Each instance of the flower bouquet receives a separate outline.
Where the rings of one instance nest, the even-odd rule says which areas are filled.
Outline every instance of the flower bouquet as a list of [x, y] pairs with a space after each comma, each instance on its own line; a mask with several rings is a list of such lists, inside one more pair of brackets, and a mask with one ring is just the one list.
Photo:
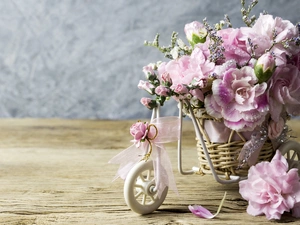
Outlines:
[[[245, 27], [233, 28], [228, 16], [223, 20], [212, 26], [204, 18], [203, 23], [196, 21], [185, 25], [184, 29], [188, 44], [178, 38], [178, 34], [173, 32], [170, 46], [164, 47], [159, 45], [159, 35], [151, 42], [146, 41], [145, 45], [157, 47], [169, 60], [162, 62], [152, 63], [142, 68], [147, 80], [139, 81], [138, 88], [147, 91], [153, 98], [143, 97], [140, 102], [154, 112], [168, 100], [172, 98], [179, 102], [179, 112], [192, 118], [198, 140], [197, 146], [200, 166], [198, 174], [216, 173], [227, 180], [236, 182], [249, 176], [248, 180], [240, 181], [240, 193], [249, 203], [248, 212], [253, 215], [266, 214], [268, 219], [279, 219], [282, 213], [294, 208], [294, 215], [300, 218], [300, 186], [298, 173], [300, 156], [299, 143], [289, 141], [288, 128], [285, 122], [291, 117], [300, 115], [300, 24], [294, 25], [290, 21], [264, 13], [257, 18], [249, 14], [259, 0], [251, 1], [249, 6], [245, 6], [245, 1], [241, 0], [242, 7], [241, 12]], [[155, 210], [162, 202], [166, 194], [166, 186], [177, 191], [172, 172], [171, 163], [162, 144], [180, 139], [182, 120], [177, 117], [154, 118], [150, 123], [137, 122], [130, 129], [134, 144], [113, 158], [110, 162], [121, 164], [116, 176], [125, 179], [125, 186], [134, 197], [128, 197], [127, 203], [135, 211], [142, 214]], [[155, 182], [148, 179], [149, 174], [144, 176], [130, 170], [140, 161], [147, 161], [151, 155], [153, 159]], [[288, 163], [283, 156], [287, 151], [280, 149], [285, 142], [296, 151]], [[203, 208], [191, 207], [191, 211], [201, 217], [206, 214], [205, 218], [213, 218], [213, 215]], [[148, 163], [136, 165], [138, 170], [148, 169], [152, 166]], [[155, 206], [146, 203], [146, 194], [151, 195], [151, 201], [155, 202]], [[136, 199], [142, 195], [144, 206], [137, 203]], [[132, 185], [129, 176], [137, 179], [137, 186]]]
[[[170, 60], [163, 62], [152, 63], [142, 68], [148, 80], [141, 80], [137, 87], [144, 90], [156, 97], [152, 98], [142, 98], [141, 103], [150, 109], [163, 105], [166, 100], [172, 98], [183, 103], [183, 110], [188, 117], [192, 112], [196, 118], [217, 173], [228, 176], [246, 174], [250, 166], [260, 161], [270, 161], [278, 146], [286, 141], [288, 129], [285, 121], [291, 116], [300, 116], [300, 24], [295, 25], [287, 20], [267, 14], [262, 14], [257, 18], [249, 14], [258, 1], [253, 1], [247, 8], [242, 0], [242, 18], [246, 26], [238, 28], [233, 28], [229, 18], [225, 14], [225, 19], [212, 26], [204, 18], [203, 23], [196, 21], [185, 25], [184, 29], [189, 45], [178, 38], [178, 34], [174, 32], [171, 38], [171, 45], [167, 47], [159, 46], [159, 35], [156, 36], [153, 42], [148, 42], [144, 44], [158, 48]], [[198, 148], [201, 173], [211, 172], [200, 142]]]

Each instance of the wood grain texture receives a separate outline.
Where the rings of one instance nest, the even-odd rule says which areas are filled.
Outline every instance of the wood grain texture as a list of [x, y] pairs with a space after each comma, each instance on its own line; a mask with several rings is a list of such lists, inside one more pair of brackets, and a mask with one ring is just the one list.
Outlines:
[[[264, 216], [252, 217], [246, 213], [247, 202], [242, 199], [238, 192], [238, 184], [222, 185], [215, 182], [211, 176], [190, 175], [185, 177], [177, 172], [177, 157], [175, 144], [168, 144], [167, 149], [172, 161], [176, 181], [179, 192], [179, 196], [170, 191], [162, 206], [152, 214], [141, 216], [131, 211], [124, 202], [123, 193], [123, 181], [119, 179], [112, 182], [118, 166], [107, 164], [108, 160], [130, 145], [128, 130], [133, 121], [68, 120], [52, 119], [1, 119], [0, 124], [0, 224], [11, 225], [85, 224], [209, 224], [273, 224], [275, 221], [267, 221]], [[188, 169], [197, 164], [194, 136], [190, 120], [184, 126], [184, 168]], [[222, 210], [218, 217], [212, 220], [203, 220], [192, 215], [186, 207], [190, 204], [200, 204], [215, 212], [225, 191], [227, 191], [227, 196]], [[285, 213], [280, 223], [299, 224], [300, 220], [298, 220]], [[289, 121], [290, 126], [293, 130], [294, 135], [300, 136], [300, 121]]]

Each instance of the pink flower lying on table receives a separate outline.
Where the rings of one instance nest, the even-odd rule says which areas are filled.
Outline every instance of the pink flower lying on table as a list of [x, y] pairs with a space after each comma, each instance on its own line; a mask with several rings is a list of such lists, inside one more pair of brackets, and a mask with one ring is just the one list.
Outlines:
[[249, 171], [247, 180], [240, 181], [239, 185], [240, 189], [240, 193], [244, 199], [248, 201], [249, 204], [247, 210], [250, 215], [256, 216], [265, 214], [268, 219], [280, 219], [283, 213], [293, 211], [293, 216], [300, 217], [300, 184], [299, 180], [298, 169], [292, 169], [288, 170], [288, 163], [278, 150], [270, 163], [265, 161], [251, 167]]

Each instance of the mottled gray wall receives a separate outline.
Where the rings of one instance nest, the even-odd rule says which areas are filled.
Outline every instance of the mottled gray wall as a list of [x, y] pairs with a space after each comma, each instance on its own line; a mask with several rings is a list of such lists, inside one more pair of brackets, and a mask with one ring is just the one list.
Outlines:
[[[152, 40], [157, 32], [161, 33], [161, 43], [167, 45], [171, 34], [173, 30], [180, 32], [180, 37], [184, 37], [183, 28], [185, 24], [194, 20], [202, 21], [205, 16], [211, 24], [219, 21], [226, 12], [236, 27], [241, 25], [239, 0], [90, 0], [0, 0], [0, 117], [47, 117], [121, 119], [148, 117], [150, 112], [139, 103], [139, 99], [146, 94], [142, 91], [138, 90], [136, 86], [139, 80], [143, 78], [142, 67], [147, 64], [164, 58], [154, 49], [143, 46], [144, 40]], [[298, 0], [262, 0], [254, 12], [258, 13], [265, 9], [271, 14], [278, 15], [290, 20], [294, 23], [298, 22], [300, 9]], [[176, 112], [175, 102], [168, 102], [169, 110], [165, 114], [172, 114]]]

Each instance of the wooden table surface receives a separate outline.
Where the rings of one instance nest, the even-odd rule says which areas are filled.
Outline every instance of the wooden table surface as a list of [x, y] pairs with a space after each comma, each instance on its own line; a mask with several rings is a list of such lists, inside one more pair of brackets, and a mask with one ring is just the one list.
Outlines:
[[[222, 185], [215, 182], [211, 176], [190, 175], [186, 176], [180, 175], [177, 171], [177, 156], [176, 143], [167, 145], [167, 149], [172, 161], [175, 178], [179, 192], [179, 197], [170, 190], [161, 208], [152, 214], [141, 216], [131, 211], [125, 203], [123, 196], [123, 180], [112, 181], [118, 166], [106, 163], [117, 153], [131, 145], [128, 130], [133, 121], [72, 120], [52, 119], [0, 119], [0, 224], [11, 225], [17, 225], [80, 224], [84, 225], [95, 224], [224, 224], [273, 224], [275, 221], [267, 221], [266, 216], [253, 217], [246, 213], [247, 202], [242, 199], [238, 192], [238, 184]], [[189, 169], [193, 166], [197, 166], [197, 157], [193, 129], [190, 121], [186, 121], [184, 127], [183, 164], [185, 169]], [[217, 217], [211, 220], [199, 219], [189, 212], [188, 205], [193, 204], [201, 204], [215, 213], [219, 203], [225, 191], [227, 191], [227, 196], [221, 212]], [[300, 121], [294, 120], [288, 123], [293, 130], [293, 134], [300, 137]], [[299, 224], [300, 220], [285, 214], [279, 223]]]

